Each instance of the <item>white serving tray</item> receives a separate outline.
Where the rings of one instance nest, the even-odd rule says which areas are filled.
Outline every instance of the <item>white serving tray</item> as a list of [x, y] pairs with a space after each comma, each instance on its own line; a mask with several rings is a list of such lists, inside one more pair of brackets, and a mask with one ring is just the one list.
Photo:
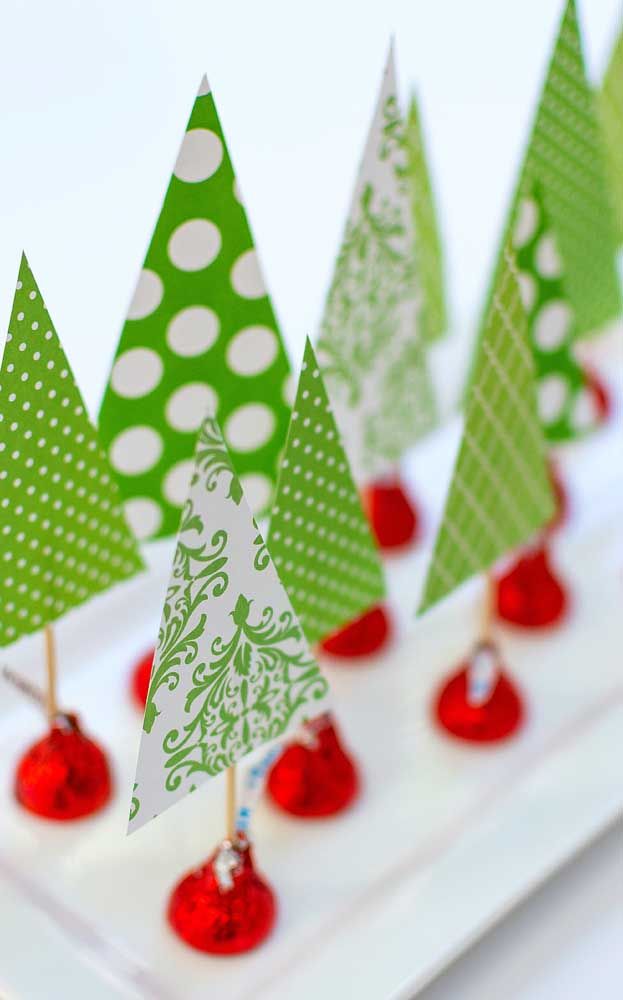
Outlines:
[[[623, 435], [619, 420], [591, 439], [566, 451], [563, 468], [575, 504], [573, 520], [554, 543], [559, 569], [573, 586], [573, 615], [566, 626], [541, 638], [499, 629], [507, 663], [527, 699], [530, 717], [521, 735], [501, 748], [472, 748], [449, 741], [431, 723], [429, 711], [434, 688], [472, 642], [480, 594], [478, 583], [466, 587], [416, 625], [411, 620], [428, 558], [425, 548], [387, 564], [399, 634], [389, 653], [356, 668], [327, 663], [343, 734], [361, 763], [365, 788], [356, 808], [337, 820], [312, 823], [293, 821], [262, 803], [253, 821], [257, 860], [279, 894], [279, 920], [272, 938], [253, 954], [233, 959], [211, 958], [189, 951], [169, 933], [163, 914], [167, 893], [181, 874], [205, 858], [223, 834], [223, 782], [218, 778], [128, 839], [125, 832], [141, 720], [126, 694], [131, 663], [153, 642], [167, 575], [171, 546], [153, 547], [151, 572], [68, 617], [58, 628], [63, 705], [79, 708], [86, 729], [111, 750], [118, 790], [112, 805], [98, 817], [62, 828], [24, 814], [11, 797], [12, 772], [20, 752], [44, 730], [37, 712], [6, 688], [0, 706], [0, 995], [8, 1000], [136, 997], [189, 1000], [213, 996], [234, 1000], [329, 1000], [349, 994], [359, 1000], [410, 997], [515, 904], [612, 822], [623, 804], [620, 765], [623, 719], [621, 664], [623, 601]], [[426, 507], [439, 512], [458, 439], [458, 426], [450, 426], [417, 453], [417, 490]], [[41, 642], [34, 637], [9, 650], [11, 664], [35, 679], [41, 675]]]

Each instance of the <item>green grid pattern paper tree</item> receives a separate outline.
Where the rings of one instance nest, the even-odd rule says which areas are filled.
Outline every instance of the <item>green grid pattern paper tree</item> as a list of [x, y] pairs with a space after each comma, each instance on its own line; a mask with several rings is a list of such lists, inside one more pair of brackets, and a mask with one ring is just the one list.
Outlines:
[[144, 567], [133, 536], [125, 522], [118, 488], [83, 402], [66, 357], [25, 256], [23, 254], [0, 373], [0, 498], [3, 576], [0, 586], [0, 647], [40, 629], [97, 594], [141, 571]]
[[328, 685], [321, 673], [249, 507], [216, 419], [207, 417], [199, 431], [194, 461], [194, 470], [184, 505], [170, 580], [164, 604], [145, 711], [130, 814], [130, 831], [137, 829], [210, 778], [232, 765], [253, 749], [282, 736], [288, 729], [327, 710]]
[[619, 34], [612, 51], [611, 57], [603, 80], [602, 87], [597, 96], [603, 130], [607, 169], [612, 195], [612, 203], [615, 213], [617, 243], [619, 247], [623, 244], [623, 28]]
[[554, 511], [554, 502], [545, 457], [545, 446], [536, 409], [534, 364], [520, 292], [516, 264], [511, 252], [507, 248], [480, 345], [466, 409], [464, 430], [441, 525], [439, 529], [419, 609], [420, 614], [442, 599], [468, 578], [491, 567], [498, 558], [526, 541], [550, 519]]
[[267, 512], [276, 483], [278, 456], [287, 434], [289, 366], [275, 315], [266, 289], [213, 97], [205, 77], [199, 90], [120, 339], [100, 413], [100, 430], [124, 496], [128, 518], [138, 538], [155, 538], [175, 535], [190, 476], [196, 435], [206, 413], [217, 414], [254, 512]]
[[420, 315], [420, 329], [423, 340], [431, 343], [446, 334], [448, 318], [447, 313], [442, 243], [438, 225], [433, 188], [428, 166], [425, 145], [416, 98], [413, 94], [409, 106], [405, 133], [407, 150], [407, 174], [410, 186], [416, 250], [416, 259], [423, 300]]
[[513, 234], [513, 246], [516, 252], [522, 301], [527, 314], [529, 334], [536, 367], [538, 411], [543, 432], [547, 440], [552, 443], [575, 439], [595, 427], [598, 419], [594, 398], [581, 366], [574, 355], [574, 312], [564, 287], [563, 263], [546, 211], [540, 187], [536, 184], [530, 194], [519, 203], [517, 219]]
[[[502, 248], [508, 244], [519, 202], [529, 191], [535, 182], [541, 184], [546, 205], [564, 263], [567, 292], [575, 312], [577, 337], [597, 332], [621, 312], [621, 294], [615, 260], [616, 238], [610, 194], [606, 177], [603, 143], [594, 96], [586, 75], [575, 2], [568, 0], [555, 45], [501, 244]], [[497, 287], [499, 270], [505, 267], [499, 253], [491, 288]], [[490, 293], [482, 323], [489, 311]]]
[[391, 472], [406, 451], [437, 422], [434, 393], [427, 367], [427, 359], [418, 325], [421, 303], [406, 160], [405, 129], [399, 106], [393, 52], [391, 47], [358, 175], [344, 235], [329, 290], [316, 351], [356, 482], [361, 485]]
[[310, 644], [319, 641], [354, 619], [386, 597], [382, 566], [340, 438], [318, 364], [311, 343], [307, 339], [301, 372], [271, 517], [268, 545], [281, 579], [287, 589]]

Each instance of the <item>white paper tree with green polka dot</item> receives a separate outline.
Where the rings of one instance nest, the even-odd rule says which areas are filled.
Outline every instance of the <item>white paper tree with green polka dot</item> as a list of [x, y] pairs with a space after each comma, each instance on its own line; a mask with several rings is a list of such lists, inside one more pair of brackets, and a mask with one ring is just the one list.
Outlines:
[[574, 311], [565, 288], [562, 257], [546, 210], [541, 188], [537, 183], [528, 196], [520, 201], [513, 237], [513, 244], [517, 257], [519, 285], [528, 320], [529, 336], [535, 360], [538, 409], [544, 436], [551, 443], [574, 439], [592, 429], [598, 421], [594, 396], [586, 382], [584, 371], [573, 353], [576, 334]]
[[118, 582], [130, 578], [144, 568], [134, 538], [125, 521], [119, 491], [96, 432], [89, 419], [68, 362], [27, 261], [23, 255], [0, 373], [0, 499], [3, 575], [0, 585], [0, 646], [4, 646], [57, 620], [65, 613]]
[[318, 364], [310, 343], [307, 339], [301, 372], [271, 517], [268, 544], [275, 564], [310, 643], [323, 639], [360, 615], [386, 596], [383, 570], [338, 431]]
[[258, 516], [268, 510], [276, 482], [278, 457], [285, 440], [289, 417], [289, 364], [263, 277], [213, 98], [205, 77], [198, 93], [120, 339], [100, 413], [100, 430], [123, 494], [127, 516], [139, 539], [175, 535], [191, 472], [196, 435], [205, 415], [217, 415], [251, 506]]

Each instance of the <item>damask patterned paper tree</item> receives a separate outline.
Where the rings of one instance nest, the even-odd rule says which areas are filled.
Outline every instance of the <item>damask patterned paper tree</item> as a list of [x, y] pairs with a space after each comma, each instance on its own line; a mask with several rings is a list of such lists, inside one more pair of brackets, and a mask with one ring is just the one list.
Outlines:
[[36, 632], [115, 584], [133, 576], [144, 568], [133, 536], [124, 519], [120, 494], [102, 446], [90, 421], [69, 364], [25, 256], [22, 260], [0, 373], [0, 494], [3, 577], [0, 583], [0, 646], [5, 646], [30, 633]]
[[615, 214], [616, 233], [618, 246], [623, 246], [623, 28], [616, 39], [602, 85], [597, 97], [605, 141], [606, 163], [612, 195], [612, 204]]
[[410, 188], [418, 274], [421, 288], [422, 300], [419, 329], [424, 342], [434, 342], [447, 332], [448, 321], [442, 244], [437, 217], [434, 195], [416, 97], [412, 94], [409, 106], [406, 125], [407, 171]]
[[[575, 313], [577, 337], [596, 332], [621, 312], [621, 294], [615, 262], [616, 237], [614, 229], [612, 205], [606, 177], [602, 139], [593, 93], [586, 76], [575, 0], [568, 0], [541, 95], [501, 244], [504, 248], [510, 240], [519, 202], [529, 194], [534, 183], [539, 183], [564, 266], [567, 293]], [[481, 327], [480, 336], [489, 312], [492, 291], [498, 284], [500, 270], [505, 268], [500, 251]]]
[[229, 767], [254, 748], [279, 737], [293, 725], [326, 710], [327, 685], [311, 653], [306, 638], [248, 506], [216, 419], [205, 418], [197, 440], [192, 479], [182, 514], [172, 572], [162, 616], [143, 725], [129, 828], [135, 830], [211, 777]]
[[362, 485], [391, 471], [414, 442], [435, 424], [436, 410], [417, 318], [422, 302], [416, 263], [404, 126], [398, 102], [393, 50], [390, 51], [375, 112], [365, 147], [345, 231], [326, 304], [317, 351], [335, 414], [357, 483]]
[[138, 538], [157, 538], [176, 534], [192, 468], [195, 439], [205, 414], [218, 415], [250, 503], [257, 514], [268, 510], [277, 474], [277, 461], [287, 430], [290, 409], [286, 400], [289, 366], [276, 319], [266, 288], [212, 93], [205, 77], [198, 93], [120, 339], [100, 413], [100, 429], [124, 496], [126, 512]]
[[281, 579], [289, 594], [309, 642], [315, 644], [359, 616], [385, 597], [384, 575], [379, 555], [362, 508], [358, 491], [354, 483], [311, 343], [307, 339], [301, 372], [271, 517], [268, 544]]

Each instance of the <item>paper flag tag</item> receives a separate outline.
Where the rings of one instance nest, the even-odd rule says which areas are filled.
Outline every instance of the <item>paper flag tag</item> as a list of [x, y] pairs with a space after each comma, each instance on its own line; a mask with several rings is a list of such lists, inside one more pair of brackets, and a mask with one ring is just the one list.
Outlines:
[[623, 245], [623, 30], [621, 30], [614, 46], [609, 64], [604, 77], [602, 88], [597, 96], [605, 142], [606, 164], [611, 190], [611, 200], [615, 215], [616, 236], [618, 246]]
[[144, 718], [129, 829], [133, 831], [258, 746], [281, 736], [287, 729], [326, 710], [327, 683], [320, 672], [247, 503], [216, 421], [207, 417], [199, 433], [189, 494], [184, 504], [173, 567], [162, 616]]
[[[568, 0], [551, 60], [501, 246], [508, 244], [519, 201], [529, 193], [534, 183], [541, 183], [545, 202], [564, 262], [566, 288], [575, 312], [577, 337], [597, 331], [617, 316], [621, 309], [621, 295], [615, 261], [616, 240], [605, 169], [601, 134], [596, 114], [594, 97], [586, 77], [576, 10], [574, 0]], [[491, 288], [498, 284], [498, 269], [505, 268], [500, 256]]]
[[525, 313], [521, 301], [516, 265], [511, 251], [507, 248], [477, 356], [474, 377], [467, 404], [464, 430], [442, 522], [438, 532], [419, 611], [425, 611], [470, 577], [491, 567], [498, 558], [526, 541], [552, 517], [554, 502], [545, 459], [545, 447], [536, 408], [534, 363], [528, 338]]
[[125, 498], [127, 515], [139, 539], [175, 535], [189, 480], [197, 431], [206, 413], [217, 414], [254, 512], [260, 514], [269, 508], [276, 479], [278, 457], [286, 436], [289, 417], [288, 391], [289, 365], [260, 267], [212, 95], [205, 78], [198, 94], [127, 317], [101, 407], [100, 428]]
[[415, 254], [422, 297], [419, 329], [423, 340], [429, 342], [439, 339], [447, 330], [447, 318], [442, 244], [437, 219], [433, 189], [428, 167], [426, 152], [416, 99], [413, 94], [410, 102], [406, 126], [407, 172], [410, 189], [415, 241]]
[[125, 522], [117, 486], [86, 410], [66, 357], [25, 256], [23, 254], [0, 373], [0, 514], [3, 574], [0, 583], [0, 646], [8, 645], [23, 635], [35, 632], [111, 586], [134, 575], [144, 568], [134, 539]]
[[522, 301], [527, 314], [529, 335], [536, 367], [538, 410], [544, 435], [548, 441], [555, 442], [573, 439], [592, 429], [598, 421], [593, 395], [587, 385], [583, 371], [573, 352], [575, 328], [574, 313], [564, 287], [563, 265], [554, 231], [550, 227], [540, 187], [535, 185], [530, 196], [520, 201], [513, 236], [513, 246], [517, 255], [518, 275]]
[[352, 477], [311, 343], [307, 340], [299, 383], [279, 478], [275, 503], [271, 516], [268, 544], [280, 577], [287, 590], [310, 643], [319, 641], [359, 616], [386, 596], [382, 565]]
[[389, 471], [415, 441], [435, 424], [436, 416], [433, 393], [426, 366], [426, 359], [417, 328], [421, 297], [418, 290], [409, 188], [407, 180], [404, 126], [399, 111], [393, 54], [391, 48], [364, 153], [344, 236], [328, 296], [317, 351], [338, 424], [357, 483], [362, 484]]

